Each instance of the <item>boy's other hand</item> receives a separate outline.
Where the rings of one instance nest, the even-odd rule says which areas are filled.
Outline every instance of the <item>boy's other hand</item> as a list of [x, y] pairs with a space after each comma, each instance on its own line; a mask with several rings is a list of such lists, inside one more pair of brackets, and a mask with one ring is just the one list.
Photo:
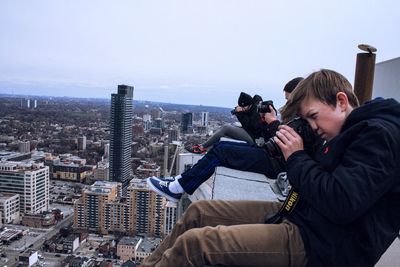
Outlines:
[[272, 105], [269, 105], [270, 112], [264, 113], [263, 114], [265, 122], [269, 124], [270, 123], [277, 120], [277, 115], [275, 110]]
[[286, 161], [290, 155], [295, 152], [300, 150], [304, 150], [304, 146], [303, 141], [301, 137], [295, 130], [290, 127], [286, 125], [280, 125], [275, 137], [274, 136], [274, 140], [276, 143], [280, 148], [284, 157]]

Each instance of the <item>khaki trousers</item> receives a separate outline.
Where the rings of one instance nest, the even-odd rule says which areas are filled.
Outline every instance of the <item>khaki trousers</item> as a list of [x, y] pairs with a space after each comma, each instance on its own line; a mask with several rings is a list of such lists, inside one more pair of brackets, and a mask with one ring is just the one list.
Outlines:
[[154, 266], [165, 267], [218, 265], [227, 266], [244, 266], [248, 267], [255, 266], [272, 267], [305, 266], [307, 262], [303, 242], [297, 226], [285, 219], [281, 224], [264, 224], [264, 218], [266, 214], [272, 214], [277, 212], [282, 204], [277, 202], [255, 201], [234, 201], [204, 200], [192, 203], [170, 233], [153, 253], [142, 262], [142, 267]]

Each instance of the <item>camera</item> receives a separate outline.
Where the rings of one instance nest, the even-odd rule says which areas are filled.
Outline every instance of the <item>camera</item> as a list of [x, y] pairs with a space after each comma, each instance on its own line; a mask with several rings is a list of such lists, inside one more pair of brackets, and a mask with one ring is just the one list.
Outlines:
[[[270, 107], [271, 105], [275, 112], [276, 114], [277, 112], [274, 106], [273, 105], [273, 101], [271, 100], [267, 100], [269, 101], [264, 101], [258, 104], [257, 104], [256, 108], [258, 113], [267, 113], [271, 112]], [[236, 109], [233, 109], [229, 112], [233, 115], [236, 115], [238, 112], [237, 113]]]
[[257, 112], [260, 113], [267, 113], [271, 112], [270, 107], [268, 106], [272, 106], [272, 107], [275, 111], [276, 113], [276, 110], [274, 106], [273, 105], [273, 101], [271, 100], [267, 100], [269, 101], [264, 101], [258, 104], [257, 107]]
[[[313, 152], [318, 145], [321, 144], [322, 140], [319, 135], [314, 132], [306, 120], [300, 117], [296, 117], [285, 124], [295, 130], [299, 134], [303, 140], [304, 147], [306, 151]], [[275, 158], [279, 158], [283, 157], [283, 155], [278, 145], [277, 145], [272, 137], [265, 143], [265, 147], [270, 156]]]

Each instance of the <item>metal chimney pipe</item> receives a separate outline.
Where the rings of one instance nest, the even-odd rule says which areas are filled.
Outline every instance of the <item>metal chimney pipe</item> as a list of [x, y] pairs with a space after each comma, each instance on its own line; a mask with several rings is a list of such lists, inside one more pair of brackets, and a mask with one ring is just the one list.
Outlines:
[[376, 55], [375, 53], [377, 49], [369, 45], [361, 44], [357, 47], [367, 53], [358, 53], [357, 56], [355, 75], [354, 88], [354, 92], [358, 98], [360, 104], [362, 104], [369, 100], [371, 100], [372, 96], [373, 85], [375, 65]]
[[163, 169], [164, 177], [166, 177], [170, 175], [168, 171], [168, 163], [169, 151], [169, 147], [168, 142], [165, 142], [164, 145], [164, 152]]

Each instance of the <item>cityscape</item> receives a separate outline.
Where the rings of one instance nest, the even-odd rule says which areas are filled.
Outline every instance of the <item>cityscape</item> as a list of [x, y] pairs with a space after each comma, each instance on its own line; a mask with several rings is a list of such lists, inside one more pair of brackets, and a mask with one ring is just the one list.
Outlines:
[[0, 209], [1, 218], [0, 247], [1, 251], [0, 266], [134, 266], [151, 253], [164, 237], [168, 234], [190, 200], [182, 200], [180, 204], [171, 203], [148, 188], [144, 178], [152, 176], [167, 176], [179, 174], [182, 169], [187, 169], [202, 156], [186, 152], [183, 144], [204, 142], [211, 133], [226, 123], [235, 123], [236, 119], [227, 108], [183, 105], [133, 100], [134, 86], [118, 85], [116, 92], [111, 94], [110, 99], [86, 99], [82, 98], [4, 95], [0, 96]]
[[[190, 168], [206, 154], [187, 150], [189, 144], [201, 144], [226, 124], [240, 126], [236, 116], [232, 115], [232, 109], [220, 107], [178, 104], [134, 100], [134, 86], [119, 84], [108, 99], [100, 99], [0, 94], [0, 266], [107, 266], [139, 266], [171, 231], [188, 206], [195, 201], [203, 199], [284, 201], [288, 195], [289, 184], [286, 176], [268, 177], [262, 174], [237, 170], [218, 166], [210, 178], [191, 194], [185, 194], [176, 202], [170, 201], [153, 191], [145, 180], [149, 177], [167, 177], [179, 175]], [[393, 75], [400, 67], [400, 57], [389, 61], [376, 64], [373, 96], [393, 97], [399, 100], [397, 75]], [[375, 267], [392, 266], [398, 261], [399, 239], [396, 239]]]
[[[294, 80], [299, 81], [313, 73], [324, 70], [337, 72], [346, 77], [360, 103], [379, 98], [400, 100], [399, 14], [399, 1], [280, 1], [181, 0], [167, 1], [59, 1], [37, 0], [33, 1], [0, 1], [0, 124], [0, 267], [114, 267], [164, 266], [163, 259], [172, 260], [170, 266], [204, 265], [208, 267], [224, 263], [229, 266], [266, 265], [269, 260], [250, 253], [271, 243], [256, 230], [252, 236], [242, 227], [234, 227], [247, 241], [228, 237], [224, 226], [235, 220], [242, 224], [251, 217], [243, 212], [237, 215], [229, 210], [227, 223], [218, 216], [208, 214], [205, 207], [214, 200], [279, 202], [283, 207], [295, 204], [292, 192], [300, 194], [302, 204], [296, 206], [295, 212], [310, 205], [303, 214], [306, 227], [289, 220], [303, 232], [310, 230], [310, 234], [300, 233], [305, 246], [307, 265], [339, 265], [354, 248], [360, 251], [352, 264], [378, 258], [374, 246], [387, 248], [374, 267], [400, 266], [400, 232], [389, 230], [380, 224], [371, 224], [372, 228], [354, 227], [342, 222], [343, 210], [338, 209], [337, 216], [329, 217], [335, 208], [348, 208], [350, 217], [357, 213], [368, 219], [386, 219], [383, 211], [375, 216], [365, 216], [367, 201], [342, 202], [343, 198], [352, 201], [357, 190], [363, 189], [365, 170], [346, 196], [347, 175], [354, 177], [356, 170], [346, 167], [338, 182], [303, 173], [307, 163], [295, 170], [302, 185], [295, 184], [284, 158], [288, 156], [273, 139], [286, 120], [285, 105], [296, 85], [287, 91], [286, 85]], [[341, 236], [341, 243], [331, 242], [340, 236], [334, 231], [326, 231], [329, 237], [320, 234], [330, 227], [315, 227], [321, 220], [306, 219], [315, 214], [328, 219], [326, 226], [333, 222], [352, 238]], [[201, 249], [192, 249], [199, 240], [216, 255], [233, 241], [240, 249], [228, 249], [233, 258], [222, 256], [215, 262]], [[206, 231], [186, 250], [176, 246], [192, 234], [192, 225], [207, 226], [193, 231]], [[309, 112], [315, 118], [338, 130], [345, 117], [327, 119]], [[257, 169], [273, 167], [260, 156], [279, 161], [279, 172], [268, 173]], [[341, 166], [341, 159], [325, 156], [339, 149], [327, 147], [323, 150], [324, 158]], [[209, 224], [222, 233], [219, 245], [208, 239], [219, 234], [209, 234]], [[215, 223], [193, 216], [197, 206], [205, 217], [217, 219]], [[317, 124], [312, 132], [326, 138], [328, 132]], [[378, 236], [378, 232], [391, 234], [395, 239], [391, 244]], [[286, 249], [290, 265], [295, 265], [294, 249]], [[316, 195], [303, 193], [302, 186], [318, 191]], [[325, 165], [315, 164], [316, 173], [325, 173]], [[395, 215], [390, 205], [392, 197], [382, 207]], [[319, 257], [324, 264], [313, 264], [313, 256]], [[299, 147], [288, 150], [307, 149], [296, 137]], [[350, 142], [345, 151], [353, 149], [358, 142]], [[384, 190], [398, 195], [397, 184], [394, 192], [385, 185]], [[277, 222], [262, 216], [261, 223]], [[375, 199], [362, 190], [363, 199]], [[228, 208], [213, 208], [220, 214]], [[394, 157], [383, 157], [386, 165]], [[192, 263], [192, 258], [201, 259], [200, 264]], [[350, 209], [358, 204], [363, 205], [363, 209]], [[250, 171], [243, 163], [257, 167]], [[328, 200], [330, 208], [320, 208]], [[291, 241], [298, 236], [288, 232]], [[375, 138], [371, 145], [382, 145]], [[328, 184], [339, 186], [329, 191]], [[317, 245], [310, 239], [317, 236]], [[189, 217], [190, 228], [184, 224]], [[360, 236], [351, 230], [360, 230]], [[372, 165], [381, 161], [370, 160]], [[237, 220], [242, 214], [245, 220]]]

